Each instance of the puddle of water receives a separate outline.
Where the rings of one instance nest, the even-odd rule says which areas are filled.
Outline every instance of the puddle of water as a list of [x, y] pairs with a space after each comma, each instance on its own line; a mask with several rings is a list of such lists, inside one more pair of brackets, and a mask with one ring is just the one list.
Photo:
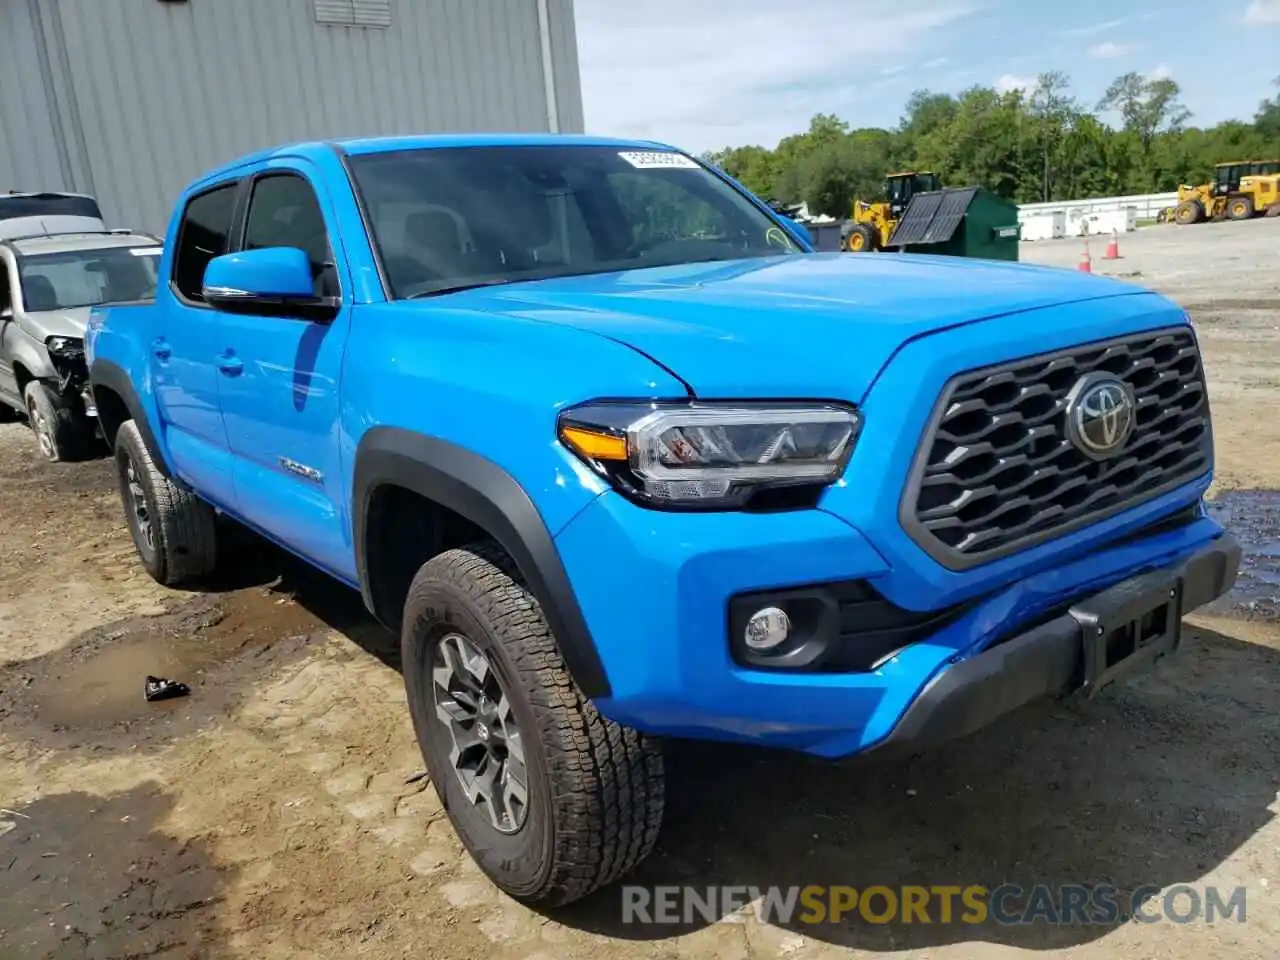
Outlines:
[[228, 658], [238, 650], [220, 638], [177, 638], [166, 636], [144, 635], [123, 640], [77, 663], [43, 683], [36, 696], [36, 714], [46, 723], [66, 728], [79, 728], [119, 722], [146, 714], [155, 714], [180, 709], [183, 701], [176, 699], [146, 703], [143, 691], [147, 675], [178, 679], [194, 686], [195, 680], [205, 668]]
[[85, 730], [181, 710], [190, 698], [146, 702], [144, 695], [145, 678], [149, 675], [181, 681], [192, 687], [192, 696], [199, 697], [201, 680], [208, 671], [246, 651], [270, 644], [274, 640], [315, 630], [321, 623], [307, 610], [281, 595], [257, 589], [228, 596], [203, 610], [117, 624], [104, 643], [61, 665], [37, 682], [31, 693], [36, 715], [43, 724], [71, 730]]
[[1205, 614], [1225, 616], [1243, 616], [1251, 619], [1280, 620], [1280, 491], [1256, 491], [1226, 491], [1207, 504], [1210, 515], [1234, 534], [1242, 546], [1243, 555], [1236, 585], [1228, 595], [1201, 609]]

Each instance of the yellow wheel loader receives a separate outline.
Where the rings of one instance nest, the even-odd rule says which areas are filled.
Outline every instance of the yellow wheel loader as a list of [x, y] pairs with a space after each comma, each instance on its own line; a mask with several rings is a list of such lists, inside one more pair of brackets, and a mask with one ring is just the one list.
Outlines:
[[1280, 161], [1238, 161], [1216, 164], [1214, 181], [1196, 186], [1184, 185], [1179, 187], [1177, 204], [1174, 214], [1175, 221], [1181, 225], [1221, 219], [1244, 220], [1259, 214], [1270, 216], [1280, 216]]
[[849, 252], [864, 252], [886, 248], [898, 222], [916, 194], [942, 189], [939, 177], [931, 172], [899, 172], [889, 174], [886, 178], [885, 194], [889, 199], [872, 203], [859, 200], [854, 200], [852, 220], [847, 223], [842, 247]]

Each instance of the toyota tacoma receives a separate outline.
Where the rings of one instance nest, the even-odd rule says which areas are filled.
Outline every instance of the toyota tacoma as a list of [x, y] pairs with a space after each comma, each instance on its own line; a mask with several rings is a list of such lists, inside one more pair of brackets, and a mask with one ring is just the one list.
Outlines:
[[1209, 403], [1196, 333], [1182, 308], [1154, 293], [1102, 277], [1042, 267], [925, 256], [816, 254], [804, 232], [717, 170], [667, 145], [583, 137], [469, 135], [309, 143], [260, 152], [203, 176], [180, 196], [167, 234], [155, 303], [95, 309], [86, 342], [95, 401], [117, 464], [125, 512], [142, 564], [162, 584], [201, 578], [218, 563], [217, 512], [239, 521], [361, 593], [371, 613], [399, 635], [410, 711], [429, 773], [459, 837], [486, 874], [525, 902], [567, 903], [625, 874], [653, 848], [663, 816], [665, 738], [761, 744], [833, 758], [960, 737], [1036, 698], [1096, 690], [1178, 648], [1183, 615], [1226, 592], [1235, 578], [1240, 548], [1201, 505], [1214, 466]]

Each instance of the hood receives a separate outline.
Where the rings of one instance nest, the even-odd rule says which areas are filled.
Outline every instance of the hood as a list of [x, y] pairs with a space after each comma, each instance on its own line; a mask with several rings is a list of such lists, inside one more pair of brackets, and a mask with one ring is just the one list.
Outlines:
[[23, 314], [21, 318], [22, 327], [30, 336], [42, 342], [53, 336], [58, 336], [83, 339], [91, 310], [90, 306], [59, 310], [35, 312]]
[[879, 254], [817, 254], [655, 268], [512, 284], [458, 293], [450, 306], [514, 315], [589, 331], [629, 345], [662, 364], [703, 397], [817, 397], [860, 401], [880, 370], [901, 346], [913, 338], [959, 325], [1068, 302], [1145, 293], [1141, 288], [1093, 275], [1033, 265], [934, 256]]

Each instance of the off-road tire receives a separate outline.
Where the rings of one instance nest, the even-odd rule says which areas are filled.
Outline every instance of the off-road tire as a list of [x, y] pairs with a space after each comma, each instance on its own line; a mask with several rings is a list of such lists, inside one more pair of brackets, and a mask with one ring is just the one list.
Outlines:
[[[147, 571], [158, 583], [173, 586], [203, 577], [214, 569], [218, 559], [215, 514], [211, 507], [192, 493], [174, 484], [158, 470], [135, 422], [129, 419], [120, 426], [115, 439], [114, 456], [126, 520], [140, 560]], [[129, 471], [132, 466], [134, 484], [140, 489], [151, 528], [151, 538], [149, 543], [134, 504], [135, 495], [131, 489]]]
[[870, 227], [864, 224], [855, 224], [851, 229], [845, 241], [845, 247], [848, 252], [870, 252], [876, 249], [875, 231]]
[[[414, 727], [433, 784], [462, 843], [486, 875], [510, 896], [525, 903], [556, 906], [577, 900], [629, 872], [651, 852], [661, 828], [664, 800], [664, 765], [659, 746], [653, 739], [605, 719], [574, 685], [540, 607], [510, 559], [495, 543], [485, 542], [441, 553], [423, 565], [413, 580], [405, 603], [401, 642], [403, 670]], [[488, 658], [509, 701], [521, 733], [529, 782], [527, 814], [515, 833], [500, 833], [465, 793], [450, 758], [452, 741], [448, 728], [437, 719], [431, 670], [437, 644], [448, 634], [461, 634]]]
[[1178, 204], [1175, 211], [1174, 218], [1177, 224], [1182, 225], [1195, 224], [1204, 219], [1205, 213], [1203, 205], [1198, 200], [1187, 200]]
[[23, 393], [29, 423], [36, 436], [41, 456], [50, 462], [68, 462], [82, 460], [89, 455], [94, 438], [94, 429], [77, 397], [64, 397], [43, 381], [33, 380], [25, 386]]
[[1252, 218], [1255, 212], [1254, 204], [1251, 197], [1246, 196], [1229, 199], [1227, 203], [1227, 217], [1232, 220], [1246, 220]]

